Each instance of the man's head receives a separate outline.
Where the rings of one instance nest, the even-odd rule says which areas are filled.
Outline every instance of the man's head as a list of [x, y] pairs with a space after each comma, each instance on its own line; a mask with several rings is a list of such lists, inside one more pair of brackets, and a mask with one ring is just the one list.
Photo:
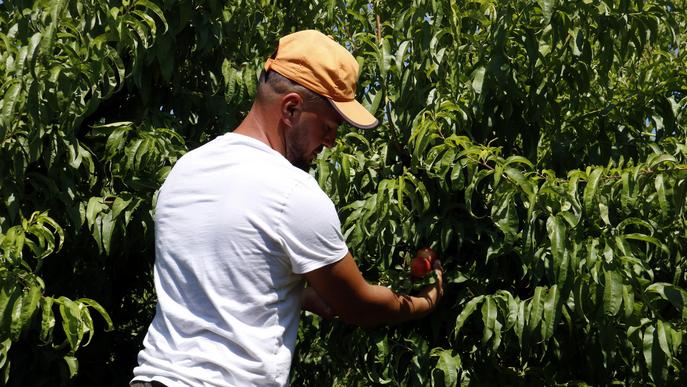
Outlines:
[[315, 157], [325, 146], [333, 146], [336, 135], [336, 129], [343, 120], [358, 128], [370, 128], [377, 125], [377, 120], [354, 98], [358, 74], [358, 64], [351, 54], [332, 39], [316, 31], [309, 30], [295, 33], [282, 38], [274, 54], [265, 64], [265, 69], [261, 75], [256, 101], [279, 107], [279, 123], [283, 130], [281, 147], [286, 158], [294, 165], [306, 171]]
[[326, 98], [342, 117], [345, 121], [358, 128], [374, 128], [378, 123], [377, 119], [364, 108], [355, 98], [358, 77], [359, 66], [356, 60], [346, 49], [331, 38], [316, 30], [305, 30], [290, 34], [280, 39], [278, 46], [272, 57], [267, 60], [264, 66], [265, 71], [273, 70], [290, 80]]
[[282, 139], [283, 143], [281, 147], [284, 155], [294, 166], [307, 171], [316, 155], [322, 150], [324, 146], [330, 147], [334, 145], [337, 128], [342, 122], [341, 116], [332, 106], [327, 99], [273, 71], [261, 73], [256, 102], [279, 109], [276, 113], [283, 128]]

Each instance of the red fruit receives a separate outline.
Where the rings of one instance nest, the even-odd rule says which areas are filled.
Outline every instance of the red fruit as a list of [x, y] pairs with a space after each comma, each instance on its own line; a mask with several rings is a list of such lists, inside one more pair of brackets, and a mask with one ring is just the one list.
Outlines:
[[429, 247], [424, 247], [420, 249], [419, 249], [416, 254], [417, 257], [422, 257], [429, 260], [430, 264], [432, 264], [438, 259], [438, 255], [436, 251]]
[[422, 278], [428, 274], [431, 270], [431, 264], [429, 260], [423, 257], [416, 256], [411, 262], [411, 277], [416, 278]]

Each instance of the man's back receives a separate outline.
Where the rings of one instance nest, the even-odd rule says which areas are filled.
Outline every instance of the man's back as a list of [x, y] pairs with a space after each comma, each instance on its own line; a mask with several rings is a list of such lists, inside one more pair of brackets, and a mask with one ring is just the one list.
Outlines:
[[204, 380], [216, 385], [282, 385], [286, 383], [296, 338], [303, 279], [299, 274], [337, 261], [347, 253], [333, 205], [308, 174], [294, 167], [280, 154], [255, 139], [230, 133], [188, 153], [175, 166], [160, 191], [156, 209], [156, 250], [155, 281], [158, 303], [156, 315], [144, 342], [146, 348], [139, 354], [139, 366], [134, 371], [137, 380], [157, 376], [159, 381], [171, 386], [174, 381], [197, 386]]

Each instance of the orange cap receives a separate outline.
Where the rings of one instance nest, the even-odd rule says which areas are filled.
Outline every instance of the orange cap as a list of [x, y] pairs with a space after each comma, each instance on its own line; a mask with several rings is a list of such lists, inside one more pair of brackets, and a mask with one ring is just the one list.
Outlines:
[[358, 128], [371, 128], [377, 126], [378, 120], [361, 105], [355, 98], [355, 94], [359, 68], [357, 61], [346, 49], [331, 38], [315, 30], [305, 30], [290, 34], [281, 38], [274, 56], [266, 61], [264, 67], [265, 71], [272, 70], [293, 81], [328, 99], [345, 121]]

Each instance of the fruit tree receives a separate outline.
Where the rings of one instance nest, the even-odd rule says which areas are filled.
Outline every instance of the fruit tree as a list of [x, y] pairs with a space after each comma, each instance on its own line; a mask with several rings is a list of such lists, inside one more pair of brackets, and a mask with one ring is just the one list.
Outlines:
[[291, 378], [293, 385], [686, 385], [687, 354], [683, 340], [687, 324], [687, 112], [687, 11], [684, 0], [512, 0], [312, 1], [180, 0], [0, 0], [0, 348], [0, 385], [126, 385], [156, 302], [152, 288], [153, 212], [157, 191], [172, 165], [187, 151], [235, 127], [249, 108], [262, 64], [281, 35], [313, 27], [333, 36], [354, 54], [362, 68], [358, 95], [383, 124], [371, 131], [342, 127], [335, 147], [320, 154], [311, 172], [338, 207], [345, 238], [366, 279], [411, 293], [433, 277], [410, 278], [411, 262], [421, 246], [435, 249], [446, 271], [445, 296], [435, 312], [423, 320], [368, 331], [303, 313]]

